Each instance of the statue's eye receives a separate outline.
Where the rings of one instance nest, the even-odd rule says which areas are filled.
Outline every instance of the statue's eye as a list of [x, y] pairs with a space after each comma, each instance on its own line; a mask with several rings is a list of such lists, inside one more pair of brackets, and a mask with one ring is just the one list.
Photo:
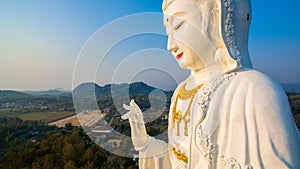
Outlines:
[[181, 27], [185, 21], [183, 20], [181, 21], [174, 26], [174, 30], [178, 30], [180, 27], [181, 29]]

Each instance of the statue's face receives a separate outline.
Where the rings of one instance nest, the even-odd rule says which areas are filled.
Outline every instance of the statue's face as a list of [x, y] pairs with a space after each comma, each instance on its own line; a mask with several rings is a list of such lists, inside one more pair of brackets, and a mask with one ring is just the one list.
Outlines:
[[173, 55], [178, 62], [181, 68], [187, 69], [195, 71], [201, 70], [210, 64], [212, 64], [213, 58], [214, 48], [207, 36], [204, 30], [202, 23], [202, 19], [206, 19], [201, 15], [200, 9], [196, 6], [190, 1], [182, 0], [178, 0], [180, 1], [175, 1], [169, 6], [165, 9], [164, 14], [164, 25], [166, 29], [168, 36], [168, 44], [167, 48]]

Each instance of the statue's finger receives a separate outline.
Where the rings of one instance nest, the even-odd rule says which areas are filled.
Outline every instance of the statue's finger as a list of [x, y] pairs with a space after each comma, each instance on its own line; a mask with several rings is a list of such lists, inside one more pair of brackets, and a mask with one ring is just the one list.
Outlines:
[[131, 110], [131, 107], [125, 104], [123, 104], [123, 108], [127, 110]]
[[130, 114], [129, 113], [131, 112], [129, 112], [125, 114], [120, 117], [124, 120], [127, 120], [128, 119]]
[[135, 102], [134, 100], [131, 100], [130, 105], [136, 109], [134, 110], [141, 111], [139, 107]]
[[130, 102], [130, 106], [134, 107], [135, 102], [133, 98]]

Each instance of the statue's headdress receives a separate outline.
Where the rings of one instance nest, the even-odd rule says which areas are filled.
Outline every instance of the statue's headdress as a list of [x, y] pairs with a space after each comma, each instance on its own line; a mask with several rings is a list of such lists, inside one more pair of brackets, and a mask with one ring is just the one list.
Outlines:
[[[192, 0], [194, 4], [198, 6], [202, 9], [206, 9], [210, 8], [210, 5], [215, 3], [219, 12], [219, 23], [220, 33], [223, 41], [226, 47], [231, 58], [236, 61], [236, 68], [252, 68], [252, 66], [249, 55], [248, 48], [248, 38], [249, 28], [251, 20], [251, 7], [250, 0]], [[176, 0], [164, 0], [163, 5], [163, 10], [164, 10]]]

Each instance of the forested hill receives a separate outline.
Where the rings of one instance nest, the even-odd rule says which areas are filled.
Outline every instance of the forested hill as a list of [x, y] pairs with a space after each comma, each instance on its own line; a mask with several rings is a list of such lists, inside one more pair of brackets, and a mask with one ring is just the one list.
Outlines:
[[23, 121], [17, 118], [0, 118], [0, 169], [19, 169], [23, 168], [34, 169], [77, 169], [81, 168], [86, 169], [96, 169], [94, 168], [111, 169], [117, 168], [121, 169], [130, 168], [135, 168], [135, 162], [130, 158], [126, 158], [114, 155], [106, 151], [95, 144], [92, 141], [85, 133], [83, 129], [69, 125], [64, 128], [60, 128], [53, 126], [49, 126], [40, 122], [34, 121]]
[[12, 100], [16, 99], [25, 98], [32, 97], [32, 95], [21, 92], [10, 90], [0, 90], [0, 100]]
[[[108, 84], [104, 86], [99, 86], [98, 84], [94, 83], [83, 83], [77, 86], [73, 91], [73, 95], [74, 97], [83, 98], [92, 98], [96, 96], [98, 98], [102, 98], [111, 97], [112, 95], [117, 97], [120, 96], [138, 95], [143, 96], [149, 96], [147, 95], [157, 88], [155, 88], [146, 84], [142, 82], [137, 82], [129, 84], [125, 83], [121, 84]], [[170, 91], [162, 91], [167, 94], [171, 94], [174, 92]]]

